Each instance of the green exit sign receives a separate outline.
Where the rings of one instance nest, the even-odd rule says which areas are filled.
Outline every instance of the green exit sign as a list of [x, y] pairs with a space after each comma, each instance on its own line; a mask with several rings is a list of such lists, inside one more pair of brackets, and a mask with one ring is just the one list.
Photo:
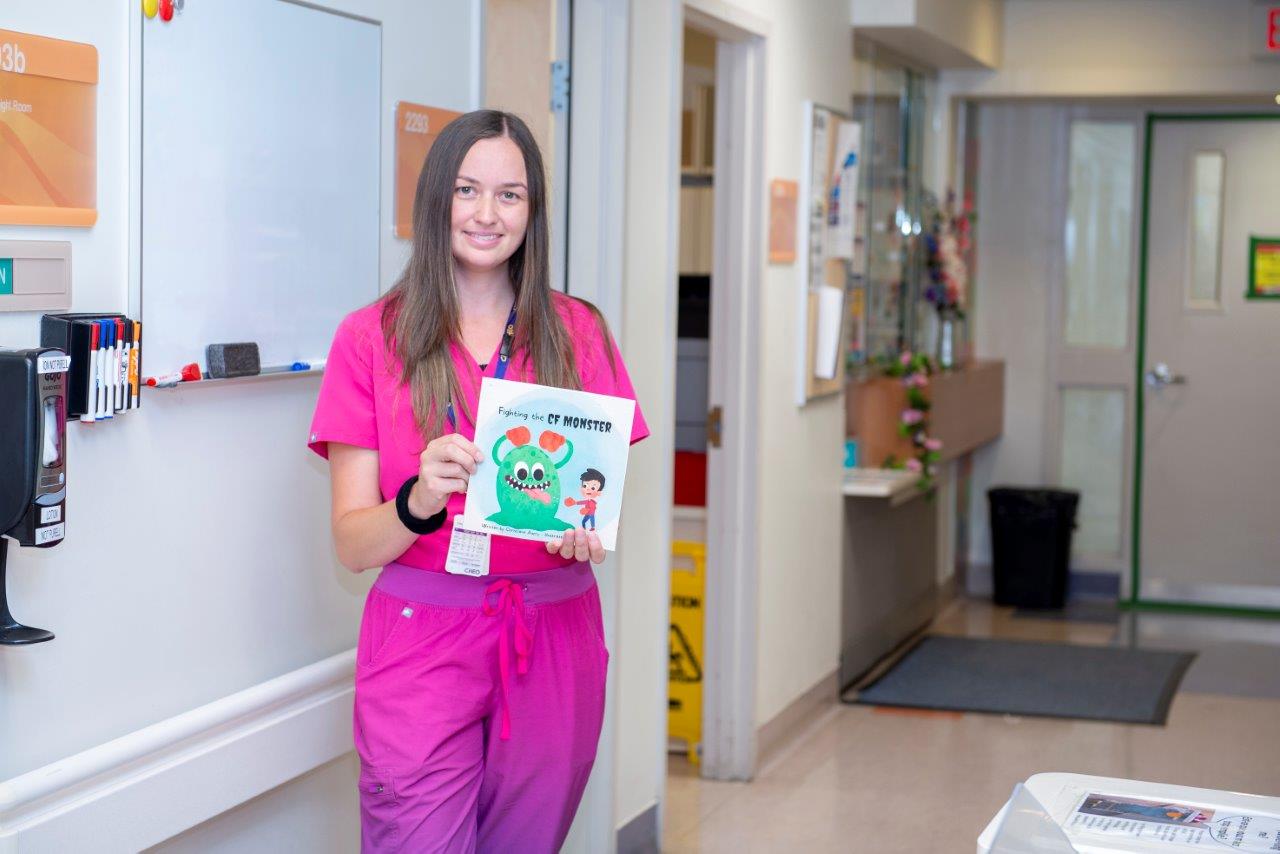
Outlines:
[[13, 291], [13, 258], [0, 258], [0, 295], [12, 295]]

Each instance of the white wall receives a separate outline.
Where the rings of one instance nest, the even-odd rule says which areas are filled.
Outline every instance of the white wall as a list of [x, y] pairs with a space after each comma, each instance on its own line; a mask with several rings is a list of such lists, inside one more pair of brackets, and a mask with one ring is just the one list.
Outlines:
[[[355, 644], [362, 595], [373, 577], [356, 578], [337, 566], [329, 544], [327, 467], [303, 446], [319, 381], [315, 377], [144, 394], [142, 410], [108, 424], [68, 425], [68, 539], [50, 551], [10, 549], [10, 597], [18, 619], [56, 631], [57, 640], [41, 646], [0, 651], [0, 781], [20, 774], [349, 648]], [[98, 126], [98, 223], [90, 229], [0, 227], [0, 238], [71, 240], [73, 249], [74, 311], [127, 311], [129, 271], [129, 60], [130, 28], [138, 4], [68, 0], [57, 4], [22, 3], [6, 7], [5, 28], [91, 43], [99, 49]], [[392, 219], [392, 108], [399, 98], [466, 110], [472, 97], [472, 5], [448, 0], [335, 0], [329, 5], [383, 20], [383, 226], [382, 286], [389, 285], [403, 261], [403, 243], [389, 236]], [[38, 314], [0, 315], [0, 346], [35, 346], [38, 342]], [[319, 821], [334, 806], [300, 791], [298, 806]], [[124, 477], [132, 478], [130, 513], [120, 514]], [[245, 813], [245, 821], [271, 822], [274, 811]], [[338, 850], [350, 850], [350, 840], [335, 840]]]
[[665, 782], [667, 634], [675, 406], [675, 295], [676, 245], [674, 225], [678, 161], [672, 111], [680, 102], [678, 59], [681, 41], [679, 4], [673, 0], [649, 3], [634, 0], [630, 5], [628, 52], [625, 231], [623, 261], [623, 353], [653, 435], [635, 448], [630, 469], [648, 475], [629, 479], [624, 515], [625, 552], [619, 555], [617, 647], [626, 650], [620, 661], [615, 655], [617, 713], [616, 820], [620, 828], [661, 801]]
[[914, 59], [935, 67], [997, 67], [1001, 59], [1002, 0], [851, 0], [853, 26], [859, 30], [867, 28], [871, 37], [895, 48]]
[[356, 848], [350, 842], [359, 838], [359, 809], [357, 799], [352, 796], [352, 782], [359, 773], [359, 760], [351, 753], [260, 796], [149, 849], [147, 854], [250, 854], [254, 852], [347, 852]]
[[1054, 96], [1153, 96], [1275, 94], [1280, 65], [1250, 58], [1258, 37], [1251, 31], [1250, 0], [1073, 0], [1067, 4], [1053, 0], [1005, 0], [1002, 62], [997, 72], [948, 71], [959, 88], [988, 95]]
[[[1001, 63], [995, 71], [949, 70], [941, 72], [933, 122], [943, 140], [951, 140], [952, 105], [959, 98], [992, 98], [1253, 99], [1267, 106], [1280, 87], [1280, 62], [1254, 59], [1251, 55], [1258, 36], [1251, 29], [1250, 0], [1075, 0], [1004, 0]], [[950, 146], [942, 145], [934, 152], [937, 174], [952, 175]]]
[[[765, 265], [759, 302], [761, 321], [759, 394], [761, 411], [742, 415], [759, 418], [760, 463], [758, 479], [760, 495], [759, 621], [756, 724], [762, 726], [838, 667], [842, 539], [841, 457], [845, 425], [843, 396], [821, 399], [799, 409], [794, 404], [797, 265]], [[799, 180], [802, 167], [803, 101], [810, 100], [848, 110], [852, 92], [852, 43], [848, 3], [843, 0], [812, 0], [801, 15], [788, 0], [744, 0], [734, 5], [767, 23], [769, 28], [766, 60], [765, 177]], [[765, 246], [760, 246], [760, 264], [766, 264]]]

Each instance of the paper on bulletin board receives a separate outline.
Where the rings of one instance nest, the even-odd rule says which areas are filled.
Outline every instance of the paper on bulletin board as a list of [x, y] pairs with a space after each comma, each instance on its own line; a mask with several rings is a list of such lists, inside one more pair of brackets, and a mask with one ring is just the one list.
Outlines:
[[860, 164], [861, 123], [846, 121], [838, 121], [836, 129], [836, 138], [831, 170], [831, 184], [828, 190], [827, 215], [827, 231], [828, 257], [854, 261], [858, 184]]
[[413, 206], [418, 179], [427, 155], [441, 129], [463, 113], [401, 101], [396, 104], [395, 122], [396, 128], [395, 217], [395, 236], [410, 239], [413, 233]]
[[98, 54], [95, 46], [0, 29], [0, 224], [72, 226], [87, 227], [96, 223], [96, 91], [98, 80]]
[[808, 208], [804, 213], [807, 223], [808, 287], [817, 287], [822, 284], [826, 259], [830, 256], [826, 246], [827, 231], [826, 188], [828, 184], [829, 167], [831, 156], [830, 123], [837, 121], [829, 111], [815, 107], [812, 112], [811, 133], [810, 173], [808, 177], [806, 204]]
[[818, 300], [818, 309], [815, 351], [814, 373], [819, 379], [830, 380], [836, 378], [838, 366], [844, 307], [844, 293], [842, 289], [825, 285], [816, 289]]

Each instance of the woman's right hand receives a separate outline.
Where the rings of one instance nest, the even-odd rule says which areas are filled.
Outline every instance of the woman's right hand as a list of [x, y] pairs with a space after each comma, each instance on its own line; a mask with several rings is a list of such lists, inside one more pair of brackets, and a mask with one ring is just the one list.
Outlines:
[[475, 444], [459, 434], [454, 433], [434, 439], [420, 455], [419, 479], [410, 492], [408, 503], [410, 513], [417, 518], [426, 519], [439, 513], [445, 506], [451, 493], [466, 493], [470, 476], [475, 473], [478, 463], [484, 459], [483, 454]]

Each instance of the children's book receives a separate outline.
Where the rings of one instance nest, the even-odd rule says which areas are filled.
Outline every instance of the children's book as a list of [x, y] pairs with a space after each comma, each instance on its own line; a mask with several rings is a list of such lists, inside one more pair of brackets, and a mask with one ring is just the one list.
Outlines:
[[469, 482], [463, 521], [468, 529], [543, 542], [561, 538], [567, 529], [595, 530], [606, 550], [615, 550], [636, 403], [628, 399], [491, 378], [483, 379], [476, 416], [476, 443], [486, 455]]

